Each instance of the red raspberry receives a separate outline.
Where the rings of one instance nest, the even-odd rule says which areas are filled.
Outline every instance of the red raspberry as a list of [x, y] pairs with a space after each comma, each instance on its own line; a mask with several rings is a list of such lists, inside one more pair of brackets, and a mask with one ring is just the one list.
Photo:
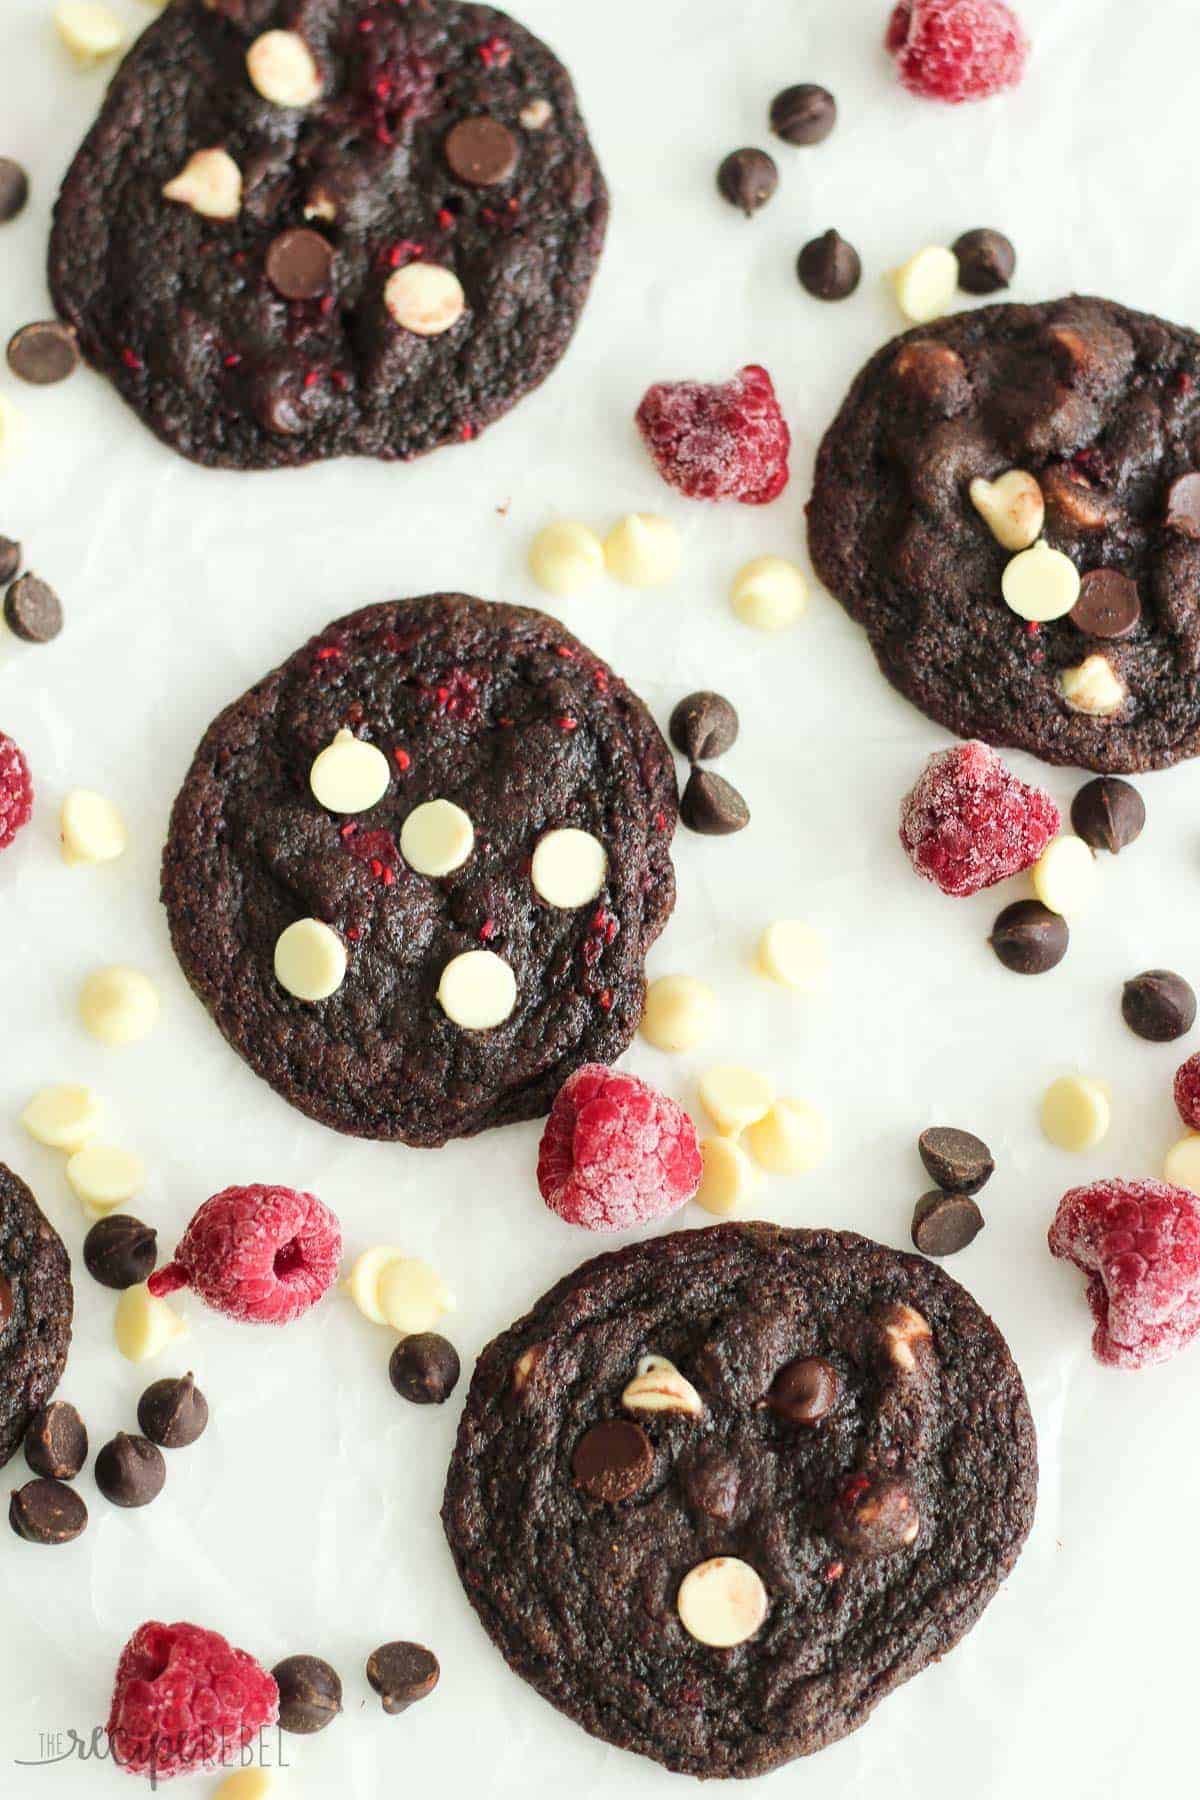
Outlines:
[[892, 14], [885, 42], [887, 50], [895, 57], [902, 84], [915, 95], [956, 103], [985, 98], [1020, 83], [1030, 46], [1021, 22], [1004, 0], [901, 0]]
[[952, 896], [968, 896], [1031, 866], [1058, 831], [1061, 823], [1058, 809], [1048, 794], [1017, 779], [993, 750], [981, 742], [972, 741], [932, 755], [915, 786], [901, 804], [900, 839], [918, 873]]
[[752, 364], [723, 385], [693, 382], [661, 383], [649, 388], [635, 415], [641, 434], [665, 481], [688, 497], [709, 500], [734, 500], [759, 506], [775, 499], [787, 484], [791, 437], [768, 372]]
[[0, 851], [8, 846], [22, 827], [28, 823], [32, 814], [33, 788], [29, 769], [24, 755], [14, 740], [0, 731]]
[[1110, 1180], [1070, 1190], [1061, 1201], [1048, 1240], [1053, 1256], [1069, 1259], [1089, 1276], [1087, 1298], [1096, 1323], [1092, 1347], [1098, 1360], [1117, 1367], [1136, 1369], [1166, 1360], [1200, 1332], [1200, 1195], [1159, 1182]]
[[1180, 1067], [1175, 1077], [1174, 1088], [1175, 1102], [1183, 1123], [1192, 1131], [1200, 1131], [1200, 1051], [1189, 1057]]
[[336, 1278], [341, 1252], [340, 1224], [334, 1214], [312, 1195], [281, 1187], [230, 1187], [200, 1206], [177, 1248], [174, 1260], [152, 1275], [147, 1286], [159, 1297], [188, 1286], [217, 1311], [243, 1322], [285, 1324], [299, 1317], [320, 1299]]
[[247, 1652], [233, 1648], [221, 1634], [190, 1624], [145, 1622], [132, 1634], [119, 1659], [107, 1731], [114, 1760], [129, 1773], [149, 1775], [154, 1782], [226, 1762], [279, 1717], [277, 1682]]
[[703, 1171], [695, 1125], [677, 1104], [632, 1075], [617, 1073], [600, 1064], [588, 1064], [576, 1071], [560, 1089], [544, 1130], [538, 1158], [538, 1184], [545, 1203], [564, 1220], [597, 1231], [616, 1231], [668, 1215], [695, 1194]]

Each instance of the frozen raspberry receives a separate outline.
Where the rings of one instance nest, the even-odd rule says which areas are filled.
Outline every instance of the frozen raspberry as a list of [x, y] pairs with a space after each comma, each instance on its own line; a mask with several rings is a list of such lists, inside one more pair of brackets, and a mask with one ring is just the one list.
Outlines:
[[226, 1762], [279, 1717], [277, 1682], [247, 1652], [234, 1648], [218, 1633], [187, 1623], [146, 1622], [140, 1626], [126, 1644], [119, 1659], [107, 1731], [114, 1760], [129, 1773], [151, 1776], [152, 1783]]
[[1029, 51], [1029, 41], [1019, 19], [1003, 0], [901, 0], [892, 13], [885, 42], [887, 50], [895, 57], [902, 84], [916, 95], [956, 103], [985, 98], [1020, 83]]
[[199, 1207], [177, 1248], [174, 1260], [153, 1275], [148, 1284], [153, 1295], [164, 1296], [188, 1285], [214, 1309], [243, 1322], [285, 1324], [297, 1318], [318, 1301], [335, 1280], [341, 1255], [341, 1233], [337, 1218], [315, 1196], [282, 1187], [229, 1187]]
[[560, 1090], [546, 1124], [539, 1151], [538, 1184], [546, 1205], [567, 1221], [597, 1231], [616, 1231], [668, 1215], [696, 1193], [701, 1177], [701, 1160], [695, 1125], [677, 1104], [633, 1076], [617, 1073], [598, 1063], [577, 1069]]
[[645, 394], [636, 416], [640, 432], [665, 481], [688, 497], [709, 500], [733, 500], [758, 506], [774, 500], [787, 485], [790, 436], [768, 372], [752, 364], [723, 385], [686, 382], [655, 384]]
[[968, 896], [1031, 866], [1060, 828], [1059, 810], [1047, 793], [1017, 780], [992, 748], [973, 740], [931, 756], [918, 782], [901, 804], [900, 839], [918, 873], [952, 896]]
[[1200, 1195], [1159, 1182], [1110, 1180], [1070, 1190], [1061, 1201], [1048, 1240], [1053, 1255], [1071, 1260], [1089, 1276], [1087, 1298], [1096, 1323], [1092, 1346], [1098, 1360], [1122, 1368], [1139, 1368], [1166, 1360], [1200, 1332]]
[[22, 827], [27, 824], [32, 814], [33, 788], [29, 769], [25, 758], [17, 743], [0, 731], [0, 851], [8, 846]]
[[1200, 1051], [1189, 1057], [1180, 1067], [1175, 1076], [1174, 1089], [1175, 1102], [1182, 1121], [1191, 1130], [1200, 1132]]

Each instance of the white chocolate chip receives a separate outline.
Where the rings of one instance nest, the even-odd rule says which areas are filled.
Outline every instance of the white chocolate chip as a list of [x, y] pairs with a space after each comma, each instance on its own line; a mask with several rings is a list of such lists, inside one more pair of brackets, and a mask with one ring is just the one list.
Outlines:
[[96, 1135], [103, 1118], [103, 1103], [93, 1091], [83, 1086], [64, 1084], [38, 1090], [24, 1110], [20, 1118], [26, 1129], [35, 1140], [49, 1147], [72, 1153], [79, 1151]]
[[1169, 1183], [1183, 1187], [1195, 1193], [1200, 1193], [1200, 1134], [1190, 1133], [1177, 1142], [1168, 1152], [1164, 1164], [1164, 1179]]
[[1011, 610], [1026, 621], [1049, 622], [1064, 616], [1071, 611], [1079, 598], [1081, 579], [1075, 566], [1065, 554], [1052, 548], [1042, 539], [1013, 557], [1004, 570], [1001, 583], [1003, 598]]
[[118, 1300], [114, 1324], [114, 1334], [117, 1348], [126, 1359], [135, 1363], [141, 1363], [157, 1355], [172, 1342], [187, 1333], [187, 1323], [162, 1299], [150, 1294], [145, 1283], [128, 1288]]
[[776, 556], [763, 556], [746, 564], [735, 578], [731, 591], [732, 610], [742, 622], [759, 630], [773, 632], [786, 629], [796, 622], [806, 609], [808, 597], [808, 585], [802, 570], [794, 563]]
[[308, 106], [320, 98], [322, 91], [320, 72], [310, 49], [298, 33], [282, 30], [271, 30], [256, 38], [247, 51], [246, 64], [250, 79], [257, 92], [268, 101], [281, 107], [296, 108]]
[[764, 1584], [754, 1569], [736, 1557], [717, 1557], [697, 1565], [682, 1579], [677, 1598], [677, 1610], [685, 1630], [700, 1643], [717, 1648], [729, 1648], [745, 1642], [760, 1630], [768, 1614], [768, 1599]]
[[337, 732], [333, 740], [314, 760], [310, 773], [310, 787], [319, 804], [330, 811], [339, 814], [354, 814], [368, 810], [382, 799], [390, 784], [391, 772], [387, 758], [377, 747], [355, 737], [350, 730], [343, 728]]
[[416, 335], [426, 337], [438, 336], [452, 329], [462, 317], [466, 309], [465, 293], [456, 275], [450, 270], [439, 265], [424, 263], [411, 263], [397, 270], [389, 277], [384, 290], [384, 303], [390, 315], [399, 326]]
[[655, 981], [648, 987], [640, 1030], [643, 1037], [657, 1049], [669, 1052], [681, 1052], [697, 1048], [711, 1036], [716, 1014], [716, 997], [712, 989], [696, 978], [685, 975], [668, 975]]
[[93, 1143], [73, 1153], [66, 1166], [67, 1181], [91, 1216], [102, 1215], [133, 1200], [145, 1183], [145, 1164], [136, 1154], [116, 1147]]
[[1111, 1120], [1109, 1093], [1101, 1083], [1084, 1077], [1066, 1076], [1052, 1083], [1043, 1096], [1040, 1117], [1043, 1134], [1055, 1147], [1080, 1153], [1095, 1147], [1107, 1136]]
[[804, 922], [796, 920], [778, 920], [768, 926], [760, 941], [758, 952], [759, 968], [771, 979], [798, 992], [817, 993], [824, 987], [828, 974], [828, 953], [824, 938]]
[[414, 1258], [396, 1257], [387, 1262], [380, 1271], [377, 1284], [378, 1304], [387, 1324], [404, 1336], [432, 1330], [446, 1312], [453, 1309], [453, 1299], [441, 1278], [426, 1262]]
[[992, 482], [980, 477], [970, 483], [969, 494], [972, 504], [988, 526], [995, 540], [1004, 548], [1012, 552], [1019, 552], [1032, 546], [1040, 536], [1044, 525], [1045, 505], [1041, 487], [1033, 476], [1021, 470], [1010, 470]]
[[560, 828], [546, 833], [536, 845], [531, 864], [531, 880], [536, 893], [551, 906], [565, 910], [575, 909], [595, 899], [603, 888], [607, 877], [608, 859], [604, 846], [590, 833], [575, 828]]
[[722, 1133], [735, 1134], [765, 1116], [775, 1099], [775, 1083], [770, 1077], [738, 1065], [721, 1065], [709, 1069], [700, 1080], [700, 1098], [706, 1111]]
[[357, 1307], [371, 1322], [382, 1325], [387, 1323], [382, 1307], [379, 1291], [379, 1282], [382, 1271], [389, 1263], [403, 1260], [403, 1252], [395, 1246], [376, 1246], [360, 1254], [353, 1265], [345, 1286]]
[[276, 943], [274, 955], [274, 971], [277, 980], [286, 991], [301, 1001], [314, 1002], [326, 999], [338, 991], [344, 981], [348, 964], [346, 948], [341, 938], [326, 923], [310, 918], [296, 921], [282, 932]]
[[776, 1100], [764, 1117], [747, 1128], [745, 1142], [751, 1155], [761, 1168], [771, 1173], [788, 1175], [808, 1172], [827, 1158], [831, 1144], [830, 1126], [823, 1114], [803, 1100]]
[[400, 849], [405, 861], [416, 873], [433, 878], [444, 877], [460, 867], [470, 858], [474, 847], [474, 832], [471, 818], [458, 805], [444, 799], [437, 799], [418, 806], [408, 815], [401, 830]]
[[162, 192], [166, 199], [184, 204], [203, 217], [219, 220], [228, 220], [237, 217], [241, 209], [243, 185], [241, 172], [233, 158], [223, 148], [211, 148], [194, 153], [180, 173], [164, 185]]
[[64, 860], [71, 865], [105, 863], [119, 858], [126, 851], [128, 839], [125, 822], [118, 808], [105, 797], [92, 791], [76, 789], [67, 794], [63, 804], [60, 820], [61, 843]]
[[529, 568], [534, 579], [543, 590], [561, 598], [569, 597], [591, 586], [604, 569], [604, 548], [598, 536], [588, 527], [576, 521], [563, 520], [553, 522], [542, 529], [534, 539], [529, 551]]
[[959, 263], [951, 250], [939, 246], [930, 246], [919, 251], [903, 265], [891, 273], [890, 278], [900, 309], [908, 319], [918, 324], [929, 322], [945, 314], [954, 303], [958, 287]]
[[157, 990], [147, 976], [137, 969], [122, 964], [94, 971], [85, 981], [80, 992], [79, 1008], [82, 1021], [89, 1033], [104, 1044], [114, 1047], [135, 1043], [148, 1035], [157, 1023], [160, 1007]]
[[672, 521], [657, 515], [637, 513], [627, 515], [612, 528], [604, 542], [604, 556], [609, 573], [623, 584], [640, 589], [653, 588], [670, 584], [678, 574], [682, 553], [680, 536]]
[[276, 1774], [266, 1766], [240, 1768], [227, 1776], [216, 1791], [213, 1800], [266, 1800], [277, 1792]]
[[762, 1177], [746, 1153], [734, 1139], [727, 1137], [711, 1137], [703, 1140], [700, 1145], [703, 1166], [700, 1186], [695, 1196], [697, 1203], [706, 1211], [718, 1217], [730, 1214], [749, 1201], [761, 1185]]
[[888, 1306], [880, 1320], [889, 1359], [905, 1373], [914, 1373], [917, 1367], [916, 1346], [932, 1342], [932, 1331], [926, 1319], [916, 1309], [898, 1301]]
[[1036, 897], [1051, 911], [1070, 917], [1084, 909], [1091, 900], [1095, 882], [1095, 859], [1087, 844], [1077, 837], [1061, 836], [1051, 840], [1030, 872]]
[[544, 98], [538, 98], [524, 106], [519, 115], [519, 122], [526, 130], [537, 131], [544, 129], [553, 115], [553, 110], [549, 102]]
[[650, 1354], [639, 1361], [636, 1375], [624, 1389], [621, 1400], [625, 1409], [636, 1412], [677, 1412], [701, 1417], [705, 1405], [693, 1384], [666, 1358]]
[[1128, 695], [1125, 685], [1105, 656], [1097, 653], [1086, 658], [1082, 664], [1062, 672], [1059, 677], [1059, 688], [1065, 702], [1072, 710], [1097, 717], [1109, 717], [1120, 711]]
[[90, 65], [104, 60], [119, 51], [124, 40], [124, 34], [120, 21], [110, 7], [95, 0], [60, 0], [54, 15], [56, 28], [64, 45], [81, 64]]
[[478, 950], [463, 953], [453, 958], [443, 971], [438, 991], [439, 1003], [449, 1019], [464, 1029], [485, 1030], [499, 1026], [511, 1015], [516, 1003], [516, 981], [510, 966], [492, 951]]

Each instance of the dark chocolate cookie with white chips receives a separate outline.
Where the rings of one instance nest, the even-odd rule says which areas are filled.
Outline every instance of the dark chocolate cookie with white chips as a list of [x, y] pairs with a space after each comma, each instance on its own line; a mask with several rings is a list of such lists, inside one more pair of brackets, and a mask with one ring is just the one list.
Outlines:
[[933, 1264], [851, 1234], [748, 1224], [681, 1232], [597, 1258], [565, 1278], [482, 1354], [474, 1374], [447, 1483], [442, 1520], [465, 1589], [485, 1628], [513, 1669], [592, 1734], [698, 1777], [758, 1775], [860, 1727], [881, 1698], [949, 1650], [972, 1627], [1016, 1561], [1033, 1519], [1037, 1478], [1036, 1437], [1021, 1378], [999, 1331], [962, 1287]]
[[73, 1296], [69, 1256], [59, 1236], [42, 1213], [30, 1189], [6, 1166], [0, 1163], [0, 1465], [8, 1461], [19, 1448], [33, 1414], [53, 1395], [66, 1365], [72, 1332]]
[[175, 0], [126, 56], [57, 201], [49, 264], [53, 299], [86, 355], [161, 439], [200, 463], [245, 469], [295, 465], [350, 453], [400, 460], [476, 435], [543, 380], [567, 350], [605, 239], [609, 197], [568, 74], [548, 48], [508, 16], [483, 5], [414, 0]]

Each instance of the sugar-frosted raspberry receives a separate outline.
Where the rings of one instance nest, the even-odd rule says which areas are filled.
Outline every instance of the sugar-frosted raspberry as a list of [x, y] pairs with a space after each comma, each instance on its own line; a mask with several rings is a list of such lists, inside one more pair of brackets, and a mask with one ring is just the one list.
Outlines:
[[616, 1231], [670, 1214], [692, 1197], [700, 1184], [702, 1166], [695, 1125], [677, 1104], [638, 1079], [595, 1063], [581, 1067], [567, 1080], [557, 1096], [542, 1137], [538, 1162], [538, 1184], [546, 1204], [563, 1219], [595, 1231]]
[[1174, 1083], [1174, 1096], [1176, 1105], [1183, 1123], [1192, 1131], [1200, 1131], [1200, 1051], [1190, 1057], [1178, 1068]]
[[171, 1261], [149, 1279], [150, 1292], [161, 1297], [188, 1285], [213, 1308], [243, 1322], [285, 1324], [297, 1318], [319, 1300], [335, 1280], [341, 1255], [341, 1228], [333, 1213], [312, 1195], [281, 1187], [231, 1187], [205, 1202], [194, 1215]]
[[32, 815], [33, 789], [29, 768], [24, 755], [14, 740], [0, 731], [0, 850], [6, 848]]
[[261, 1730], [276, 1723], [279, 1699], [276, 1680], [246, 1652], [232, 1647], [221, 1634], [184, 1622], [167, 1624], [151, 1621], [140, 1626], [126, 1644], [119, 1659], [107, 1731], [114, 1760], [128, 1772], [161, 1780], [220, 1764], [238, 1754]]
[[895, 58], [902, 84], [916, 95], [955, 103], [985, 98], [1020, 83], [1029, 51], [1029, 42], [1021, 22], [1004, 0], [901, 0], [892, 13], [885, 46]]
[[636, 415], [638, 427], [665, 481], [690, 498], [735, 501], [757, 505], [774, 501], [787, 484], [790, 435], [767, 370], [751, 364], [725, 384], [685, 382], [655, 384], [645, 394]]
[[968, 896], [1031, 866], [1060, 828], [1060, 812], [1048, 794], [1017, 779], [993, 750], [977, 740], [932, 755], [915, 786], [901, 804], [900, 839], [918, 873], [952, 896]]
[[1053, 1255], [1070, 1260], [1089, 1276], [1087, 1297], [1096, 1325], [1092, 1346], [1098, 1360], [1118, 1367], [1136, 1369], [1166, 1360], [1200, 1332], [1200, 1196], [1162, 1182], [1109, 1180], [1071, 1190], [1062, 1199], [1048, 1237]]

